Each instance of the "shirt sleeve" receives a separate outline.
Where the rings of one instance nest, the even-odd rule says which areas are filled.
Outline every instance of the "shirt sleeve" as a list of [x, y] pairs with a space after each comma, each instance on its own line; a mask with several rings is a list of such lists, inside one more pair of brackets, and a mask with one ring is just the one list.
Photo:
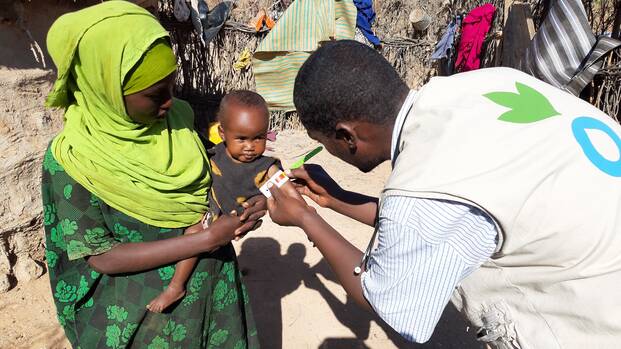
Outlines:
[[497, 243], [497, 231], [491, 219], [479, 209], [459, 203], [447, 201], [415, 198], [402, 196], [394, 196], [385, 198], [379, 217], [377, 240], [377, 248], [371, 252], [366, 271], [361, 276], [363, 294], [380, 317], [407, 340], [420, 343], [426, 342], [430, 338], [437, 323], [455, 288], [463, 278], [475, 270], [493, 254]]

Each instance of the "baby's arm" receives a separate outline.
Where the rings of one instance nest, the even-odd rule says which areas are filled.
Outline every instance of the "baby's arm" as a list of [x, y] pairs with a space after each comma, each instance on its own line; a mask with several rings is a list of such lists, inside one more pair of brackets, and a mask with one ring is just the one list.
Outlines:
[[[266, 177], [270, 178], [279, 171], [282, 170], [281, 165], [280, 167], [280, 162], [274, 163], [276, 164], [271, 165], [269, 169], [268, 170], [268, 176]], [[280, 187], [280, 189], [285, 191], [291, 193], [290, 191], [296, 191], [295, 186], [289, 181], [288, 181]]]
[[280, 170], [281, 170], [280, 166], [276, 163], [273, 163], [268, 170], [268, 173], [267, 178], [269, 178], [279, 171]]

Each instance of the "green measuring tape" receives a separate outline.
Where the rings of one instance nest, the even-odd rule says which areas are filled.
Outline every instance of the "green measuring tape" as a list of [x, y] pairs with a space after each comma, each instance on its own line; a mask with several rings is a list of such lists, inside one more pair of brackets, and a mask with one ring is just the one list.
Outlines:
[[310, 159], [319, 153], [323, 148], [322, 146], [318, 146], [318, 147], [312, 150], [308, 153], [299, 159], [293, 164], [290, 167], [290, 169], [295, 169], [300, 167]]

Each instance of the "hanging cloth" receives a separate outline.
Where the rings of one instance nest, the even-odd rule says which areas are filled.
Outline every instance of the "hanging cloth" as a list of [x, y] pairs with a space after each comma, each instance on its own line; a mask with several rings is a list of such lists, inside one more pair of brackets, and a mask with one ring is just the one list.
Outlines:
[[240, 55], [235, 63], [233, 63], [233, 67], [236, 71], [240, 71], [247, 68], [251, 63], [251, 54], [248, 48], [244, 48], [244, 49], [240, 54]]
[[436, 45], [435, 50], [432, 54], [431, 59], [436, 60], [447, 58], [450, 56], [454, 46], [454, 41], [457, 31], [461, 26], [461, 16], [456, 16], [449, 24], [445, 32], [440, 40]]
[[216, 5], [213, 9], [209, 10], [206, 0], [191, 0], [190, 14], [192, 22], [203, 44], [207, 44], [213, 40], [218, 34], [224, 25], [230, 14], [233, 3], [230, 1], [224, 1]]
[[371, 42], [374, 46], [378, 46], [381, 44], [380, 39], [376, 36], [371, 28], [373, 23], [375, 19], [376, 14], [373, 8], [372, 0], [354, 0], [354, 3], [357, 9], [357, 14], [356, 25], [369, 42]]
[[456, 71], [463, 72], [478, 69], [480, 68], [480, 57], [482, 50], [484, 40], [491, 27], [495, 10], [495, 5], [488, 3], [472, 10], [464, 19], [455, 67]]
[[581, 0], [558, 0], [553, 3], [545, 19], [527, 49], [520, 68], [525, 72], [575, 95], [579, 94], [601, 68], [603, 64], [602, 58], [609, 52], [621, 46], [621, 41], [606, 37], [597, 38], [593, 35]]
[[323, 1], [309, 0], [296, 0], [290, 5], [271, 31], [257, 47], [252, 60], [257, 92], [263, 96], [272, 110], [295, 111], [293, 100], [293, 89], [296, 75], [302, 65], [312, 52], [316, 50], [323, 41], [347, 39], [353, 39], [355, 33], [356, 9], [352, 1], [340, 0], [327, 0]]

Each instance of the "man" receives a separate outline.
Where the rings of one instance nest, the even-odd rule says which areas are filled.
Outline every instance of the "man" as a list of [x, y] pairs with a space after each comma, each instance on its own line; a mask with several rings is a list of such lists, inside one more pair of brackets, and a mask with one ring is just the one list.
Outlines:
[[485, 69], [432, 80], [418, 91], [410, 91], [387, 61], [372, 49], [352, 41], [340, 41], [323, 45], [304, 63], [296, 79], [294, 99], [300, 118], [310, 137], [322, 143], [330, 153], [366, 172], [391, 159], [393, 169], [378, 200], [343, 190], [316, 166], [290, 172], [299, 184], [298, 191], [325, 207], [376, 227], [376, 246], [367, 256], [343, 238], [294, 192], [271, 188], [274, 198], [268, 201], [269, 214], [276, 223], [301, 227], [328, 261], [347, 293], [365, 308], [371, 309], [409, 341], [427, 342], [446, 304], [451, 300], [477, 328], [477, 338], [495, 348], [617, 348], [621, 339], [621, 235], [618, 228], [621, 221], [621, 127], [602, 112], [581, 100], [519, 71], [506, 68]]

